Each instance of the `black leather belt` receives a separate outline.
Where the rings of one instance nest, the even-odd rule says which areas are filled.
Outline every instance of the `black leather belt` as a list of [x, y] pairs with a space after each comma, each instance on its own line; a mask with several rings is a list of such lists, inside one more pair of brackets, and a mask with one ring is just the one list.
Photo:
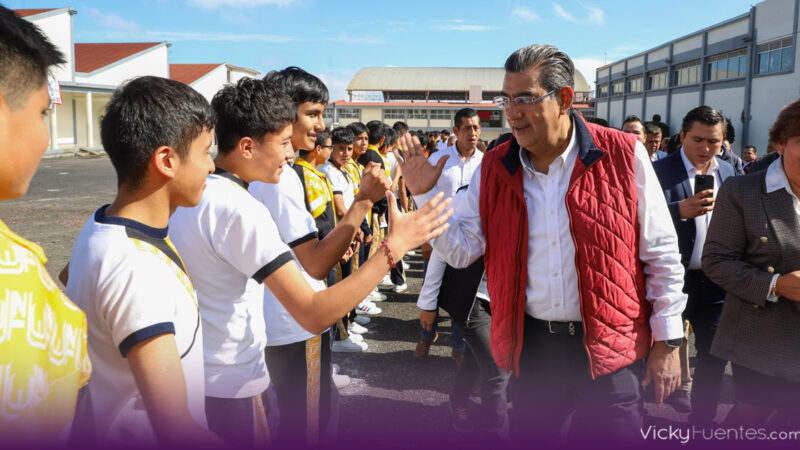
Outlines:
[[571, 336], [581, 336], [584, 332], [582, 322], [576, 321], [550, 321], [537, 319], [526, 315], [526, 322], [537, 328], [545, 330], [550, 334], [566, 335]]

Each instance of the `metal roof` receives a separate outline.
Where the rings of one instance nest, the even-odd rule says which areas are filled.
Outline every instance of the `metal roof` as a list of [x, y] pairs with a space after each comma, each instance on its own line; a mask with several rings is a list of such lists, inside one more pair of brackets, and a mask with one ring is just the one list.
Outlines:
[[[425, 68], [415, 67], [367, 67], [359, 70], [347, 86], [347, 91], [468, 91], [471, 85], [480, 85], [483, 91], [501, 91], [505, 72], [504, 68], [475, 68], [431, 67]], [[575, 92], [587, 92], [591, 90], [583, 75], [576, 68], [575, 73]]]

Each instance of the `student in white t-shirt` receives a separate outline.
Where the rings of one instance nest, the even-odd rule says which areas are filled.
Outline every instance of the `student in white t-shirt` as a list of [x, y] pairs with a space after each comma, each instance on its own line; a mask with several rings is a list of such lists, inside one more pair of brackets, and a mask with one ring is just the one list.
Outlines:
[[[311, 335], [291, 317], [273, 292], [267, 289], [265, 293], [264, 307], [267, 330], [266, 360], [279, 410], [280, 422], [273, 430], [277, 445], [301, 445], [312, 444], [320, 438], [330, 440], [333, 435], [327, 431], [337, 429], [337, 391], [331, 380], [331, 346], [329, 333]], [[368, 170], [363, 175], [361, 189], [334, 229], [322, 239], [318, 239], [317, 227], [305, 204], [306, 195], [295, 170], [285, 170], [277, 184], [252, 182], [249, 191], [268, 208], [278, 227], [281, 237], [293, 250], [296, 260], [307, 279], [323, 280], [337, 263], [350, 245], [359, 226], [375, 201], [383, 198], [389, 183], [380, 170]], [[318, 135], [325, 127], [321, 116], [329, 94], [321, 80], [299, 68], [292, 67], [270, 73], [264, 78], [266, 83], [279, 87], [294, 101], [296, 116], [292, 128], [291, 146], [296, 151], [314, 147]], [[325, 285], [316, 282], [308, 283], [317, 290], [323, 290]]]
[[75, 244], [68, 269], [67, 294], [86, 312], [88, 324], [88, 347], [94, 370], [89, 386], [98, 441], [101, 446], [168, 447], [188, 444], [221, 445], [221, 441], [206, 429], [202, 344], [203, 336], [196, 295], [181, 258], [170, 242], [167, 225], [170, 214], [178, 206], [191, 207], [200, 202], [206, 177], [215, 168], [208, 152], [212, 139], [213, 114], [206, 100], [194, 90], [179, 82], [148, 76], [132, 80], [116, 91], [106, 109], [101, 128], [103, 146], [116, 170], [119, 188], [114, 202], [100, 208], [86, 222]]
[[[252, 404], [267, 386], [268, 379], [263, 354], [265, 343], [262, 283], [269, 289], [298, 323], [312, 335], [320, 334], [367, 295], [389, 268], [394, 256], [399, 258], [408, 250], [442, 232], [450, 211], [439, 216], [450, 202], [431, 203], [412, 215], [401, 215], [396, 209], [392, 212], [398, 228], [392, 230], [382, 248], [383, 258], [376, 258], [348, 279], [318, 293], [309, 285], [293, 258], [291, 250], [281, 239], [275, 223], [266, 207], [247, 192], [245, 187], [255, 181], [277, 184], [291, 152], [292, 122], [295, 118], [295, 106], [287, 95], [263, 81], [246, 78], [219, 91], [211, 102], [218, 119], [216, 125], [219, 149], [215, 174], [208, 177], [206, 192], [196, 208], [178, 208], [170, 222], [176, 247], [183, 253], [188, 271], [196, 285], [203, 319], [206, 368], [206, 406], [210, 429], [224, 433], [225, 439], [236, 445], [251, 446], [254, 429]], [[308, 351], [321, 351], [319, 346]]]

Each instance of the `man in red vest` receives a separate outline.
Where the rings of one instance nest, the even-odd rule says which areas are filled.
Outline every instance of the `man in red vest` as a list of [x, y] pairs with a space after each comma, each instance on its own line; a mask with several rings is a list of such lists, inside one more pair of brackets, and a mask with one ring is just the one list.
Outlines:
[[[533, 45], [516, 50], [506, 61], [502, 95], [494, 102], [503, 107], [514, 138], [487, 153], [457, 206], [448, 231], [431, 243], [453, 267], [465, 267], [484, 254], [492, 310], [491, 349], [497, 365], [515, 375], [511, 389], [514, 435], [524, 443], [556, 444], [564, 437], [570, 442], [615, 440], [642, 441], [643, 387], [652, 389], [659, 404], [680, 384], [678, 349], [684, 336], [681, 316], [686, 300], [682, 287], [684, 272], [670, 215], [645, 147], [633, 135], [587, 123], [573, 109], [574, 65], [568, 56], [550, 45]], [[402, 168], [408, 188], [423, 202], [443, 169], [443, 157], [435, 167], [428, 162], [416, 140], [406, 135], [402, 143], [407, 158]]]

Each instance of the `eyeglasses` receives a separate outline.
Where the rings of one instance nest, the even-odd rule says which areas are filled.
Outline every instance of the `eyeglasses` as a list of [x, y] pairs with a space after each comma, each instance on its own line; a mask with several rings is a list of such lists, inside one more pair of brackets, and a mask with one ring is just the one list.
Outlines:
[[541, 101], [547, 97], [559, 91], [559, 89], [555, 89], [537, 98], [532, 98], [528, 96], [522, 96], [516, 97], [512, 99], [508, 97], [504, 96], [498, 96], [493, 98], [493, 101], [498, 107], [507, 109], [513, 102], [515, 106], [529, 106], [537, 103]]

